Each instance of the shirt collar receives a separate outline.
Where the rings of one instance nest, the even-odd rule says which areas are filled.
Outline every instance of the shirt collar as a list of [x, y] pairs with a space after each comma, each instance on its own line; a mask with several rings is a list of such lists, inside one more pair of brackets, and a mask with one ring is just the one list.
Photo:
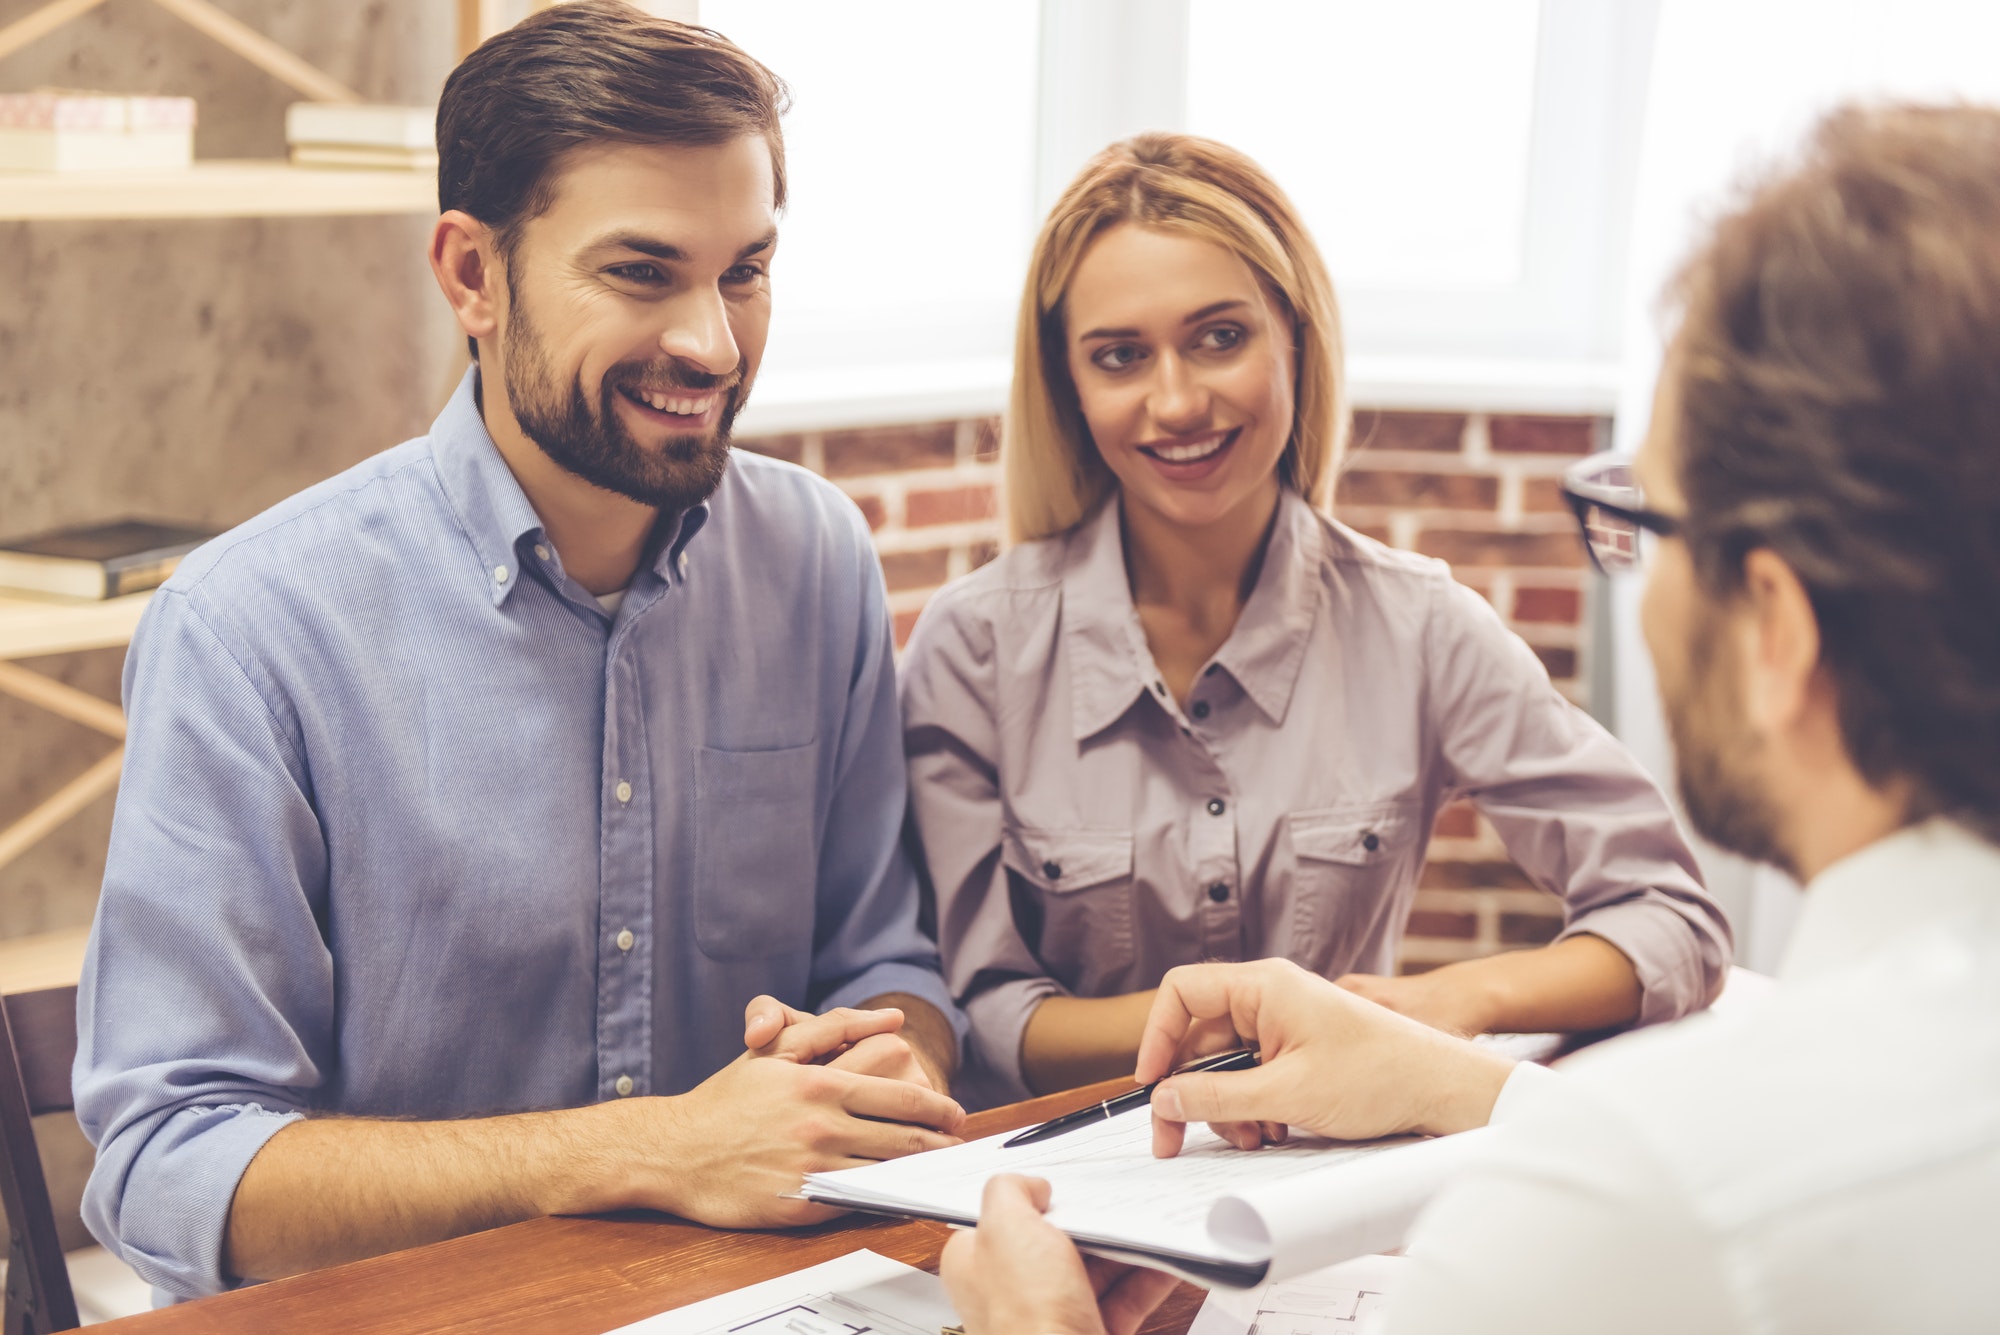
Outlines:
[[[1132, 601], [1123, 548], [1117, 493], [1068, 536], [1063, 578], [1063, 626], [1070, 668], [1074, 739], [1082, 742], [1123, 716], [1137, 697], [1158, 689], [1157, 673]], [[1308, 646], [1310, 631], [1323, 595], [1324, 533], [1312, 508], [1293, 491], [1284, 488], [1258, 579], [1233, 631], [1213, 661], [1229, 673], [1272, 723], [1282, 723]]]
[[1325, 534], [1316, 512], [1296, 491], [1281, 489], [1278, 510], [1257, 581], [1232, 632], [1213, 660], [1230, 674], [1271, 723], [1282, 724], [1310, 642], [1310, 634], [1325, 593], [1324, 579]]
[[[430, 440], [440, 485], [466, 537], [481, 562], [493, 604], [502, 605], [520, 583], [533, 545], [547, 542], [543, 525], [485, 426], [478, 401], [479, 365], [471, 365], [431, 428]], [[667, 585], [685, 581], [684, 550], [708, 520], [709, 508], [705, 502], [677, 515], [663, 516], [647, 549], [650, 568]]]
[[1835, 863], [1811, 881], [1777, 975], [1786, 982], [1802, 981], [1851, 967], [1913, 929], [1971, 915], [1992, 914], [2000, 903], [2000, 848], [1947, 819], [1932, 819], [1896, 832]]

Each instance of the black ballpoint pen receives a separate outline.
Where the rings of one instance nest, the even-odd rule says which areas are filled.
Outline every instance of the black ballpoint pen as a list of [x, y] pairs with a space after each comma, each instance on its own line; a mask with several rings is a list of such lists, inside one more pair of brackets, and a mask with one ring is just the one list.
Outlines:
[[[1003, 1149], [1036, 1143], [1084, 1126], [1108, 1119], [1148, 1103], [1153, 1091], [1161, 1081], [1149, 1084], [1077, 1111], [1066, 1114], [1022, 1131], [1002, 1143]], [[1257, 1064], [1258, 1056], [1254, 1050], [1238, 1049], [1201, 1058], [1175, 1070], [1171, 1075], [1246, 1069]]]

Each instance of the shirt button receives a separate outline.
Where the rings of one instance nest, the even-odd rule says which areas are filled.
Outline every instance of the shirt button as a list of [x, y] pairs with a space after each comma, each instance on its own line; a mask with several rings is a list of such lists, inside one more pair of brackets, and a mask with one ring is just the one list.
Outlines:
[[677, 564], [680, 573], [684, 576], [688, 573], [690, 562], [687, 553], [683, 552], [679, 556]]
[[632, 931], [628, 929], [621, 929], [615, 939], [616, 946], [623, 952], [629, 952], [634, 945], [636, 939]]
[[1219, 903], [1225, 902], [1229, 896], [1229, 888], [1227, 884], [1219, 882], [1210, 886], [1208, 891], [1210, 899], [1214, 902]]
[[504, 584], [507, 580], [509, 576], [509, 571], [507, 566], [503, 565], [498, 565], [493, 570], [493, 578], [496, 583]]
[[628, 1075], [620, 1075], [614, 1083], [614, 1088], [617, 1094], [622, 1097], [631, 1095], [635, 1087], [633, 1079]]
[[1206, 807], [1208, 813], [1214, 816], [1222, 816], [1226, 811], [1226, 804], [1221, 798], [1212, 798], [1207, 802]]
[[1163, 681], [1156, 681], [1153, 685], [1156, 693], [1160, 698], [1165, 698], [1167, 694], [1167, 689]]
[[1372, 831], [1364, 834], [1362, 844], [1365, 850], [1369, 852], [1377, 851], [1380, 846], [1380, 838]]
[[628, 781], [620, 780], [614, 790], [617, 800], [621, 803], [628, 803], [632, 796], [632, 786]]
[[1204, 720], [1210, 715], [1210, 705], [1205, 701], [1198, 701], [1192, 707], [1191, 714], [1197, 720]]
[[549, 559], [550, 553], [549, 549], [544, 544], [536, 544], [533, 549], [535, 554], [538, 559], [545, 561]]
[[1052, 881], [1059, 879], [1062, 875], [1062, 867], [1054, 861], [1044, 861], [1041, 869], [1045, 878]]

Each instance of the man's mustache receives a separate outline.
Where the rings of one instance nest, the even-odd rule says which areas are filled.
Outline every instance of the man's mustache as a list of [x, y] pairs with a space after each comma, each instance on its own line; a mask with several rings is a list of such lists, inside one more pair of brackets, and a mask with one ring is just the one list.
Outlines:
[[622, 372], [615, 372], [607, 379], [615, 388], [642, 393], [672, 394], [677, 392], [696, 393], [733, 390], [743, 382], [744, 374], [741, 363], [732, 371], [719, 375], [702, 371], [679, 362], [670, 362]]

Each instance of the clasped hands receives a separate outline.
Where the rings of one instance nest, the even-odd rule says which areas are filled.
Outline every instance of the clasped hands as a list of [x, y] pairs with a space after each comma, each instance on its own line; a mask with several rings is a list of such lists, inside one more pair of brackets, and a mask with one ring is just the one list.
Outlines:
[[[1240, 1149], [1283, 1140], [1291, 1126], [1336, 1139], [1366, 1139], [1402, 1133], [1445, 1134], [1485, 1124], [1513, 1063], [1282, 960], [1183, 966], [1162, 980], [1140, 1044], [1135, 1080], [1161, 1082], [1152, 1097], [1154, 1154], [1168, 1158], [1181, 1150], [1189, 1122], [1202, 1122]], [[955, 1235], [944, 1250], [941, 1274], [970, 1335], [1131, 1335], [1175, 1284], [1171, 1277], [1080, 1256], [1067, 1238], [1042, 1217], [1050, 1202], [1047, 1182], [1007, 1175], [987, 1183], [979, 1228]], [[1190, 1059], [1249, 1043], [1259, 1048], [1260, 1065], [1245, 1071], [1168, 1075]]]

